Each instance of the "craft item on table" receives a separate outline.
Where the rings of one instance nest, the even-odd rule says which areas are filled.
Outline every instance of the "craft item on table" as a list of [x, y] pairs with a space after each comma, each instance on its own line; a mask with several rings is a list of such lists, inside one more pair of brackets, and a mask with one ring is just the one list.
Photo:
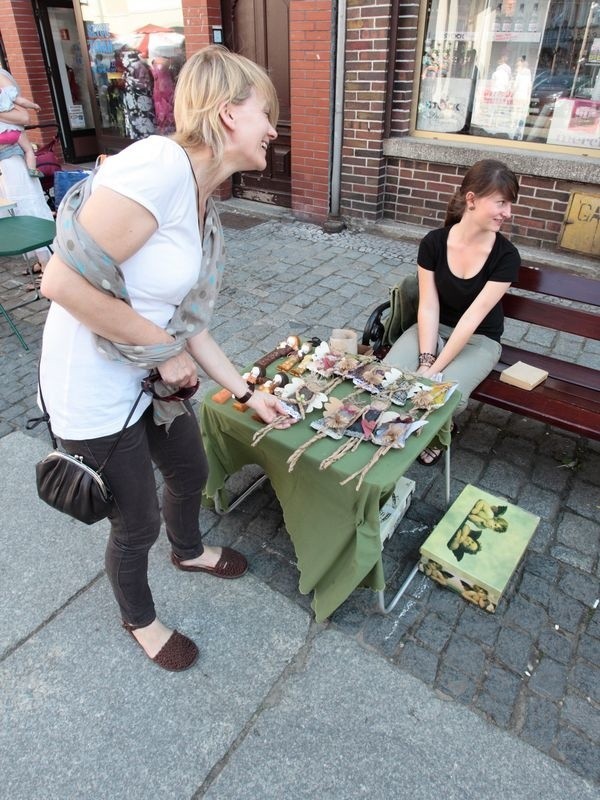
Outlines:
[[361, 443], [370, 440], [384, 412], [388, 410], [391, 401], [386, 397], [374, 397], [368, 404], [359, 418], [350, 425], [343, 431], [343, 435], [349, 439], [321, 463], [318, 468], [323, 471], [347, 454], [356, 451]]
[[291, 372], [293, 368], [311, 352], [313, 345], [309, 342], [305, 342], [299, 349], [294, 351], [285, 361], [278, 365], [277, 370], [281, 372]]
[[248, 386], [257, 386], [262, 383], [266, 380], [266, 371], [265, 367], [261, 366], [255, 365], [247, 372], [242, 375]]
[[273, 394], [275, 390], [284, 386], [290, 381], [290, 377], [285, 373], [278, 373], [271, 379], [267, 380], [256, 389]]
[[394, 367], [390, 367], [386, 373], [382, 386], [382, 390], [394, 405], [404, 406], [414, 385], [414, 380], [409, 373], [404, 372]]
[[311, 423], [311, 427], [317, 430], [316, 434], [295, 450], [287, 460], [289, 473], [293, 470], [301, 455], [314, 443], [326, 437], [340, 439], [347, 428], [360, 418], [365, 409], [365, 404], [357, 400], [353, 395], [342, 399], [332, 397], [326, 403], [322, 418]]
[[389, 371], [389, 367], [383, 363], [378, 361], [371, 361], [362, 364], [355, 369], [348, 375], [352, 380], [354, 384], [362, 389], [371, 393], [377, 393], [381, 391], [386, 381], [386, 373]]
[[254, 366], [265, 368], [280, 358], [286, 356], [299, 349], [302, 343], [300, 337], [296, 335], [290, 335], [273, 350], [259, 358], [254, 362]]
[[350, 354], [356, 354], [358, 345], [357, 336], [356, 332], [350, 329], [333, 329], [329, 342], [329, 346], [332, 351]]
[[273, 422], [258, 430], [254, 435], [252, 441], [253, 447], [270, 431], [277, 427], [278, 423], [290, 416], [296, 421], [304, 419], [306, 414], [316, 409], [320, 409], [327, 400], [327, 396], [322, 390], [322, 385], [317, 381], [306, 381], [300, 378], [292, 378], [288, 384], [276, 390], [275, 394], [279, 399], [286, 412], [284, 415], [279, 415]]
[[424, 384], [416, 384], [416, 392], [410, 391], [409, 394], [413, 410], [418, 410], [424, 412], [419, 419], [424, 420], [435, 410], [443, 406], [459, 385], [455, 382], [446, 382], [444, 383], [437, 383], [429, 386]]
[[376, 428], [373, 433], [370, 441], [379, 448], [365, 466], [339, 483], [344, 485], [357, 477], [359, 478], [356, 488], [356, 492], [360, 489], [363, 480], [367, 473], [377, 462], [383, 456], [391, 449], [402, 449], [411, 433], [426, 425], [426, 421], [421, 419], [417, 420], [410, 414], [400, 415], [393, 411], [389, 411], [382, 414]]
[[229, 401], [232, 397], [231, 392], [223, 387], [214, 394], [213, 393], [212, 400], [217, 403], [223, 404]]

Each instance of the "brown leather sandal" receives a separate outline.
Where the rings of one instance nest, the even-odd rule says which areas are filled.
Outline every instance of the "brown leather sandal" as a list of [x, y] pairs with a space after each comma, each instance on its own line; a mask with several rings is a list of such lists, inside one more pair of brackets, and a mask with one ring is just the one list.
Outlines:
[[221, 578], [230, 579], [236, 579], [242, 577], [246, 572], [248, 568], [248, 564], [246, 559], [242, 554], [237, 551], [227, 547], [223, 547], [221, 557], [214, 567], [186, 565], [181, 562], [187, 559], [182, 559], [173, 553], [171, 553], [171, 561], [177, 568], [183, 571], [196, 572], [205, 572]]
[[[157, 654], [152, 658], [148, 657], [152, 661], [162, 668], [169, 671], [182, 671], [191, 667], [196, 661], [199, 655], [199, 649], [193, 641], [175, 629], [171, 636]], [[136, 642], [147, 655], [145, 650], [135, 636], [133, 631], [140, 627], [123, 622], [123, 628], [128, 631]]]

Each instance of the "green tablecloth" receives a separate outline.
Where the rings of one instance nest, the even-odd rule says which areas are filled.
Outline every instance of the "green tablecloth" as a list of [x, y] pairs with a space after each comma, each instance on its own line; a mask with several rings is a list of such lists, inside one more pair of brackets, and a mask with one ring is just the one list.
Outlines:
[[[375, 445], [362, 442], [357, 452], [346, 456], [326, 470], [319, 471], [319, 463], [347, 439], [337, 441], [327, 438], [312, 445], [301, 457], [292, 473], [288, 472], [287, 459], [293, 451], [315, 433], [308, 423], [322, 415], [322, 411], [316, 411], [287, 430], [275, 430], [267, 434], [255, 448], [251, 446], [252, 435], [262, 424], [253, 419], [251, 409], [242, 413], [234, 408], [231, 401], [220, 405], [207, 396], [200, 411], [202, 433], [209, 464], [209, 474], [204, 500], [209, 506], [217, 495], [223, 508], [227, 508], [226, 479], [247, 464], [257, 464], [266, 472], [281, 505], [286, 526], [295, 548], [300, 576], [299, 590], [305, 594], [314, 591], [312, 604], [317, 622], [327, 618], [360, 584], [376, 590], [385, 588], [379, 528], [379, 509], [392, 492], [397, 481], [442, 427], [447, 427], [461, 395], [456, 391], [443, 407], [431, 415], [420, 436], [410, 436], [404, 449], [389, 451], [367, 474], [360, 489], [356, 491], [356, 480], [341, 487], [339, 482], [367, 463], [375, 452]], [[343, 397], [352, 391], [352, 385], [346, 381], [333, 392], [336, 396]]]

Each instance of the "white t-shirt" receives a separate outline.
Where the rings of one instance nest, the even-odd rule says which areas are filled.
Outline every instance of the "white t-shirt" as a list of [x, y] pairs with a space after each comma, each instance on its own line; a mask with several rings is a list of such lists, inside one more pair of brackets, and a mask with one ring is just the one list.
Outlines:
[[[120, 265], [123, 273], [133, 309], [160, 327], [166, 328], [176, 308], [197, 280], [200, 272], [202, 245], [198, 226], [196, 188], [188, 158], [182, 148], [170, 139], [152, 136], [135, 143], [105, 161], [94, 179], [92, 191], [99, 186], [105, 186], [137, 202], [149, 211], [157, 221], [158, 228], [141, 249]], [[41, 363], [41, 384], [53, 431], [62, 439], [91, 439], [113, 434], [121, 429], [140, 389], [140, 382], [150, 370], [109, 359], [98, 351], [93, 333], [56, 303], [52, 303], [48, 313], [43, 339]], [[136, 422], [151, 402], [151, 398], [144, 394], [129, 424]]]

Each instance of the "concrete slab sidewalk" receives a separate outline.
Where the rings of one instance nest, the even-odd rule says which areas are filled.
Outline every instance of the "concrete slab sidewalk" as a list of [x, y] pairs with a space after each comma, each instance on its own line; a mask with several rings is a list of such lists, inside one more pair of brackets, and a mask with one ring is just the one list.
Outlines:
[[46, 508], [33, 494], [24, 476], [45, 449], [44, 444], [17, 432], [0, 440], [4, 551], [0, 602], [7, 629], [0, 658], [0, 703], [3, 710], [0, 737], [2, 796], [14, 800], [182, 799], [196, 797], [256, 800], [310, 798], [429, 798], [442, 794], [449, 798], [526, 798], [532, 785], [545, 800], [587, 800], [598, 796], [595, 788], [546, 756], [465, 709], [439, 699], [432, 690], [341, 633], [313, 623], [308, 613], [251, 575], [238, 582], [218, 581], [207, 576], [181, 575], [168, 563], [168, 548], [164, 536], [151, 553], [150, 577], [162, 618], [179, 627], [199, 642], [202, 655], [196, 667], [180, 675], [163, 672], [146, 659], [120, 628], [107, 578], [97, 570], [106, 530], [100, 525], [83, 530]]

